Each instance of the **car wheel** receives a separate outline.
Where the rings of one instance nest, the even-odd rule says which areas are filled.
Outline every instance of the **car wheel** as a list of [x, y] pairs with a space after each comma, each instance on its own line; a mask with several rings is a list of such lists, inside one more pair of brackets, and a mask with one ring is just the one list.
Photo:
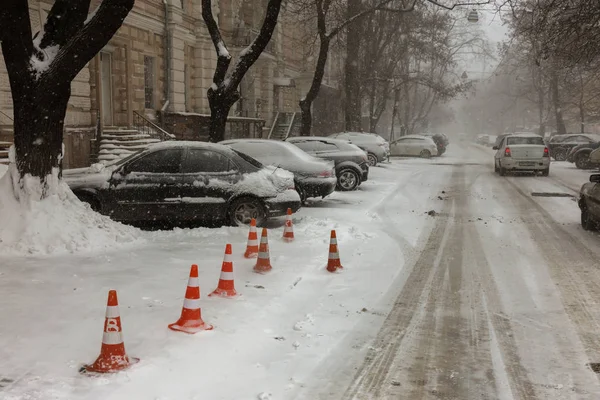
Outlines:
[[590, 169], [591, 167], [590, 161], [589, 158], [589, 154], [581, 154], [576, 157], [575, 164], [578, 169]]
[[597, 225], [595, 221], [592, 218], [588, 210], [587, 206], [583, 205], [581, 212], [581, 224], [584, 230], [591, 231], [597, 229]]
[[374, 154], [370, 153], [368, 155], [368, 162], [369, 166], [373, 167], [377, 165], [378, 161], [377, 157]]
[[565, 149], [562, 149], [560, 148], [556, 150], [553, 156], [556, 161], [565, 161], [567, 156], [567, 153]]
[[420, 152], [420, 156], [421, 158], [425, 158], [427, 159], [431, 157], [431, 152], [428, 150], [423, 150]]
[[360, 177], [357, 171], [352, 169], [348, 168], [340, 171], [338, 175], [337, 182], [337, 186], [339, 190], [344, 191], [350, 191], [354, 190], [359, 186], [360, 182]]
[[251, 219], [255, 218], [257, 226], [262, 226], [266, 220], [266, 210], [263, 202], [255, 198], [249, 197], [241, 197], [234, 200], [230, 205], [228, 211], [228, 215], [229, 223], [233, 226], [249, 225], [251, 223]]
[[550, 176], [549, 175], [550, 168], [548, 168], [542, 171], [542, 176], [546, 177]]

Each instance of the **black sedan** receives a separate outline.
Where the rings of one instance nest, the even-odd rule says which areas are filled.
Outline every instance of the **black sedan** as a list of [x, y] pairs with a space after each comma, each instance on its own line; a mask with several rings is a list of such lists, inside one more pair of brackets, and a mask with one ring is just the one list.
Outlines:
[[547, 145], [550, 151], [551, 156], [557, 161], [565, 161], [567, 158], [570, 152], [574, 147], [584, 144], [591, 144], [600, 141], [600, 135], [594, 134], [569, 134], [565, 135], [556, 135], [551, 138]]
[[153, 145], [105, 168], [96, 166], [85, 171], [65, 171], [64, 179], [79, 199], [90, 204], [93, 209], [118, 221], [130, 223], [145, 223], [150, 222], [180, 224], [194, 221], [210, 225], [225, 222], [235, 225], [248, 224], [254, 217], [260, 226], [270, 217], [286, 215], [287, 208], [297, 211], [301, 206], [300, 198], [294, 188], [293, 174], [287, 171], [264, 166], [252, 158], [223, 145], [195, 142], [173, 141]]
[[313, 157], [292, 144], [280, 141], [264, 139], [237, 139], [220, 142], [259, 161], [264, 164], [282, 168], [293, 173], [295, 177], [295, 186], [303, 202], [310, 197], [324, 197], [334, 192], [337, 180], [333, 162]]
[[355, 190], [360, 184], [368, 179], [369, 167], [367, 154], [357, 146], [346, 141], [342, 140], [323, 137], [293, 137], [286, 140], [313, 156], [334, 161], [335, 165], [337, 180], [337, 189], [344, 191]]

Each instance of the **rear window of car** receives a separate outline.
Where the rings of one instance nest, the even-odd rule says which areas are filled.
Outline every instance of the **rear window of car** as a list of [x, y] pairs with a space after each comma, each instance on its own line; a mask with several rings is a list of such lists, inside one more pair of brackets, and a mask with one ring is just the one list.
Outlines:
[[507, 145], [544, 145], [544, 142], [542, 137], [508, 137], [507, 140]]
[[263, 168], [264, 166], [260, 162], [253, 158], [241, 152], [234, 149], [232, 149], [234, 153], [235, 153], [245, 161], [254, 166], [258, 168]]

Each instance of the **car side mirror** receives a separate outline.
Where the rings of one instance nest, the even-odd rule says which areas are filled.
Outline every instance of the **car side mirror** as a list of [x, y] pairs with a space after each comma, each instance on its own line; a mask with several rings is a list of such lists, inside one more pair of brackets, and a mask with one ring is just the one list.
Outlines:
[[493, 146], [492, 148], [493, 150], [497, 150], [500, 148], [497, 146]]
[[600, 183], [600, 174], [592, 174], [589, 179], [590, 182], [595, 183]]

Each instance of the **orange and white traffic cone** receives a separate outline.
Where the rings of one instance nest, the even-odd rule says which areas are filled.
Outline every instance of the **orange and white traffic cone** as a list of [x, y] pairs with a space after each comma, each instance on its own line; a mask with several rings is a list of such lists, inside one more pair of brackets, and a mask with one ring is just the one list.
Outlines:
[[285, 224], [283, 235], [283, 240], [287, 242], [292, 242], [294, 239], [294, 235], [292, 217], [292, 212], [291, 208], [287, 208], [287, 212]]
[[259, 250], [259, 245], [256, 226], [256, 219], [252, 218], [249, 231], [248, 238], [247, 247], [244, 256], [246, 258], [253, 258], [257, 257]]
[[232, 248], [231, 244], [227, 244], [226, 246], [224, 258], [222, 265], [221, 275], [219, 280], [217, 289], [208, 296], [235, 297], [237, 294], [234, 284], [233, 263], [231, 259], [232, 257]]
[[104, 329], [100, 354], [93, 364], [84, 366], [82, 371], [100, 373], [107, 373], [116, 372], [127, 368], [131, 365], [137, 363], [139, 359], [127, 356], [123, 342], [120, 315], [118, 305], [117, 292], [111, 289], [108, 294], [108, 298], [106, 311]]
[[338, 250], [337, 243], [336, 231], [332, 229], [331, 233], [328, 262], [327, 267], [328, 272], [335, 272], [339, 269], [343, 269], [341, 264]]
[[257, 262], [254, 268], [254, 271], [260, 273], [265, 273], [271, 271], [272, 267], [270, 263], [269, 247], [268, 242], [267, 229], [263, 227], [260, 243], [258, 257]]
[[172, 330], [179, 331], [191, 334], [194, 334], [204, 330], [212, 330], [213, 326], [204, 322], [201, 317], [200, 298], [200, 291], [198, 277], [198, 265], [192, 265], [180, 319], [176, 322], [167, 326]]

